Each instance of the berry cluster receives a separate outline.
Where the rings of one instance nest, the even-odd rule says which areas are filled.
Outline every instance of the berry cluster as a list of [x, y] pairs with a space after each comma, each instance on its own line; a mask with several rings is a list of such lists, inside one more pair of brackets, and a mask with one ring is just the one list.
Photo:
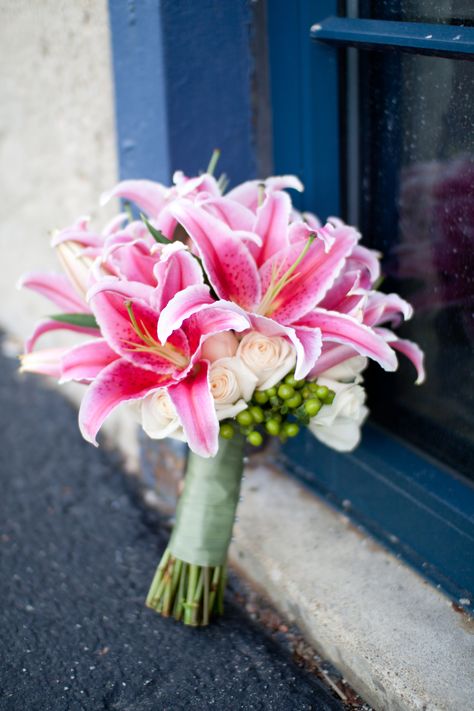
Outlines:
[[263, 432], [273, 436], [278, 436], [282, 442], [297, 435], [301, 425], [308, 425], [311, 418], [317, 414], [323, 405], [331, 405], [336, 393], [323, 385], [318, 385], [317, 381], [296, 380], [293, 373], [289, 373], [280, 383], [266, 390], [256, 390], [247, 408], [238, 414], [235, 419], [224, 421], [220, 427], [220, 436], [226, 439], [231, 439], [238, 432], [244, 435], [249, 443], [254, 446], [260, 446], [263, 442]]

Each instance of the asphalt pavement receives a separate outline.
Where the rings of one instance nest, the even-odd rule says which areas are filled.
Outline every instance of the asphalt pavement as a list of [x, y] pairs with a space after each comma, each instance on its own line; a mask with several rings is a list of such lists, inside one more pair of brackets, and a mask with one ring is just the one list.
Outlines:
[[103, 449], [96, 450], [80, 438], [75, 409], [56, 391], [46, 387], [39, 377], [18, 375], [16, 360], [0, 357], [0, 711], [168, 711], [217, 709], [221, 711], [340, 711], [341, 706], [318, 680], [294, 664], [286, 651], [253, 622], [231, 598], [226, 601], [225, 617], [205, 629], [190, 629], [144, 608], [144, 597], [168, 536], [157, 514], [143, 505], [137, 483], [122, 471], [119, 457]]

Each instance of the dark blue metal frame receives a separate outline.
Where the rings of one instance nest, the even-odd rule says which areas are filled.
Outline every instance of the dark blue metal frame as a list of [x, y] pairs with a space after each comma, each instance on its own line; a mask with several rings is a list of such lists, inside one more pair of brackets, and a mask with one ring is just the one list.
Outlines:
[[337, 53], [330, 47], [310, 42], [308, 38], [308, 31], [315, 17], [335, 12], [337, 8], [336, 0], [297, 0], [290, 4], [285, 0], [272, 0], [267, 3], [272, 106], [273, 110], [273, 149], [275, 173], [293, 173], [304, 178], [305, 193], [300, 204], [324, 217], [340, 214], [340, 144], [338, 126], [339, 106], [338, 81], [339, 69]]
[[[301, 202], [301, 208], [315, 210], [323, 218], [332, 213], [340, 214], [342, 183], [345, 177], [342, 144], [344, 116], [340, 110], [340, 77], [345, 67], [341, 53], [348, 47], [412, 51], [471, 59], [474, 48], [474, 28], [352, 19], [338, 16], [338, 0], [299, 0], [290, 6], [283, 0], [268, 2], [272, 89], [275, 173], [297, 171], [306, 184], [307, 190]], [[464, 607], [474, 609], [474, 491], [470, 484], [376, 426], [368, 425], [364, 430], [362, 443], [354, 453], [341, 455], [317, 443], [309, 432], [286, 444], [281, 456], [285, 468], [366, 529], [416, 568]]]
[[109, 0], [115, 93], [120, 178], [149, 178], [169, 183], [173, 170], [180, 169], [189, 174], [196, 174], [207, 167], [213, 148], [220, 148], [222, 152], [219, 168], [227, 173], [232, 184], [254, 177], [256, 172], [251, 84], [252, 74], [251, 40], [250, 36], [251, 10], [247, 3], [228, 0], [201, 0], [197, 2], [175, 2], [171, 0]]
[[311, 30], [311, 37], [315, 40], [347, 47], [351, 46], [366, 49], [374, 49], [385, 50], [395, 49], [439, 56], [459, 57], [470, 60], [474, 60], [474, 28], [448, 25], [437, 25], [421, 23], [347, 18], [334, 16], [330, 16], [312, 25]]

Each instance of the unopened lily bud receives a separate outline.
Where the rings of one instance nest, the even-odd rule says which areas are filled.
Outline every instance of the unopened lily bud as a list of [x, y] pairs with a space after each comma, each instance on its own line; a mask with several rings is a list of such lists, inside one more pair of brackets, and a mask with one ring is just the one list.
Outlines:
[[28, 372], [47, 375], [58, 378], [61, 376], [61, 358], [70, 348], [59, 347], [61, 348], [44, 349], [36, 352], [27, 353], [20, 356], [20, 372]]
[[72, 241], [66, 241], [58, 244], [56, 247], [57, 254], [64, 271], [78, 294], [85, 300], [88, 289], [90, 285], [90, 273], [93, 262], [91, 259], [82, 255], [82, 249], [80, 245]]

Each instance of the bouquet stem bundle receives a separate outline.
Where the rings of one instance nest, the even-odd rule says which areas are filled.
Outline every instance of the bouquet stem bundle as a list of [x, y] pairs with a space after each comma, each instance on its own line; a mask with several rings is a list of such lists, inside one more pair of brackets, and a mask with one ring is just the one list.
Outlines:
[[146, 605], [165, 616], [172, 616], [188, 625], [195, 626], [208, 624], [212, 616], [222, 614], [226, 575], [227, 554], [239, 498], [243, 467], [244, 438], [239, 435], [230, 440], [220, 439], [218, 454], [212, 458], [202, 458], [190, 451], [187, 466], [184, 491], [178, 503], [176, 521], [170, 542], [159, 564], [146, 601]]

